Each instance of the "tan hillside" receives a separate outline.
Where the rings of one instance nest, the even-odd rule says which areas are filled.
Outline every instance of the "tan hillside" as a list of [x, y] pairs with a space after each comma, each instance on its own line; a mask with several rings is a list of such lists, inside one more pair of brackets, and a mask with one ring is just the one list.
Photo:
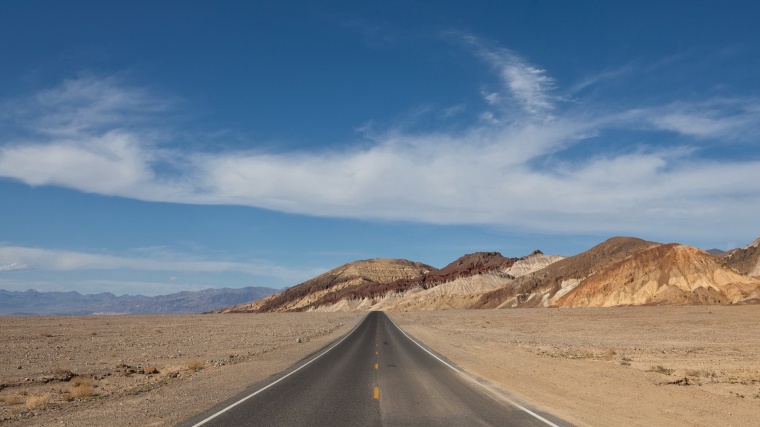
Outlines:
[[[315, 310], [322, 311], [340, 311], [371, 310], [379, 301], [420, 289], [428, 289], [464, 277], [486, 273], [502, 268], [508, 268], [522, 258], [507, 258], [496, 252], [478, 252], [465, 255], [439, 270], [423, 264], [402, 260], [377, 260], [361, 261], [344, 265], [321, 276], [289, 289], [275, 296], [243, 306], [225, 310], [229, 312], [246, 311], [262, 312]], [[390, 272], [395, 271], [401, 266], [404, 274], [367, 274], [367, 270], [381, 269]]]
[[342, 311], [386, 310], [391, 311], [528, 307], [602, 307], [623, 305], [726, 304], [760, 302], [760, 277], [754, 279], [748, 275], [760, 275], [760, 239], [747, 247], [716, 256], [692, 247], [676, 244], [662, 244], [629, 237], [614, 237], [574, 257], [547, 256], [538, 251], [521, 258], [507, 258], [496, 252], [479, 252], [465, 255], [439, 270], [427, 265], [399, 259], [374, 259], [349, 263], [265, 299], [223, 310], [223, 312]]
[[544, 268], [517, 278], [503, 287], [482, 295], [472, 308], [522, 307], [547, 307], [573, 289], [584, 279], [641, 251], [656, 247], [660, 244], [629, 237], [614, 237], [580, 254], [557, 261]]
[[551, 306], [564, 307], [605, 307], [625, 305], [653, 305], [722, 304], [743, 302], [760, 297], [760, 280], [746, 277], [735, 272], [719, 260], [706, 252], [689, 246], [674, 244], [668, 244], [641, 251], [626, 259], [583, 280], [571, 291], [554, 302]]
[[505, 285], [513, 280], [515, 276], [539, 269], [562, 258], [558, 256], [548, 256], [535, 250], [530, 256], [518, 258], [507, 258], [496, 252], [479, 252], [461, 257], [444, 268], [415, 279], [406, 279], [384, 284], [370, 284], [363, 286], [346, 289], [340, 292], [349, 297], [339, 298], [333, 304], [323, 301], [312, 305], [311, 309], [319, 311], [394, 310], [431, 310], [468, 308], [473, 305], [482, 294]]
[[[435, 270], [421, 276], [410, 279], [406, 278], [384, 283], [376, 283], [348, 288], [340, 292], [335, 301], [346, 299], [369, 299], [373, 306], [377, 300], [390, 296], [428, 289], [462, 278], [483, 274], [507, 268], [513, 265], [523, 258], [507, 258], [496, 252], [477, 252], [470, 254], [466, 254], [439, 270]], [[321, 306], [332, 302], [324, 299], [315, 305]]]
[[526, 257], [520, 259], [508, 268], [499, 269], [499, 272], [515, 277], [521, 277], [542, 269], [558, 261], [560, 261], [566, 257], [558, 255], [546, 255], [536, 250], [534, 253]]
[[378, 310], [397, 311], [455, 309], [471, 308], [483, 294], [505, 286], [516, 278], [544, 268], [549, 265], [562, 259], [564, 257], [546, 255], [537, 251], [527, 257], [521, 258], [511, 264], [486, 273], [467, 277], [462, 277], [451, 282], [439, 285], [429, 289], [412, 292], [406, 295], [399, 295], [394, 298], [381, 301], [374, 309]]
[[760, 237], [757, 240], [743, 248], [734, 249], [720, 255], [721, 258], [730, 266], [742, 274], [755, 277], [760, 277]]
[[427, 289], [415, 288], [404, 294], [396, 294], [383, 299], [374, 306], [372, 310], [395, 311], [428, 310], [463, 309], [470, 307], [482, 293], [504, 286], [506, 282], [513, 280], [507, 276], [494, 273], [488, 273], [469, 277], [463, 277], [450, 282]]
[[374, 283], [382, 283], [418, 277], [435, 270], [435, 268], [421, 263], [398, 259], [370, 259], [346, 264], [305, 282], [287, 289], [282, 292], [258, 301], [225, 309], [221, 312], [229, 313], [240, 312], [271, 312], [300, 311], [304, 310], [317, 301], [326, 296], [332, 295], [344, 289]]

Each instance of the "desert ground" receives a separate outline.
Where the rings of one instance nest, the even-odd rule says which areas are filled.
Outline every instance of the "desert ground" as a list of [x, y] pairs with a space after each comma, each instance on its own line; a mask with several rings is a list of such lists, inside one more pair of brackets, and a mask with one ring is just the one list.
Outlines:
[[485, 378], [521, 399], [577, 425], [608, 426], [741, 426], [760, 425], [760, 305], [742, 306], [641, 307], [440, 311], [394, 313], [390, 316], [404, 329], [472, 374]]
[[[487, 379], [517, 399], [579, 425], [736, 425], [758, 425], [760, 406], [760, 306], [697, 306], [693, 307], [651, 307], [442, 311], [388, 313], [402, 328], [473, 375]], [[315, 313], [212, 315], [49, 317], [0, 317], [0, 426], [98, 425], [125, 426], [169, 426], [243, 391], [246, 387], [284, 369], [349, 331], [364, 315], [363, 313]]]
[[0, 317], [0, 426], [170, 426], [239, 393], [249, 386], [279, 372], [345, 334], [363, 317], [361, 313], [286, 314], [257, 315], [184, 315], [144, 316], [136, 315], [69, 317]]

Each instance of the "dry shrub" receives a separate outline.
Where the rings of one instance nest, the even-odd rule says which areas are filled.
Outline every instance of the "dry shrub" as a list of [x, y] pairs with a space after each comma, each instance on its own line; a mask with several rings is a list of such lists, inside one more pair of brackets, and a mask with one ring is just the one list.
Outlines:
[[7, 405], [15, 405], [20, 404], [24, 402], [24, 398], [22, 396], [16, 395], [7, 395], [9, 396], [4, 396], [0, 397], [0, 400]]
[[89, 385], [84, 384], [73, 388], [70, 393], [71, 397], [76, 398], [82, 398], [94, 396], [95, 394], [93, 387]]
[[70, 398], [82, 398], [94, 396], [95, 394], [93, 386], [89, 378], [75, 377], [70, 382], [72, 388], [69, 394]]
[[204, 363], [198, 360], [191, 360], [187, 365], [187, 369], [189, 370], [196, 371], [200, 370], [204, 368]]
[[610, 347], [605, 353], [604, 358], [607, 362], [608, 361], [612, 360], [617, 353], [615, 348], [614, 347]]
[[699, 377], [712, 378], [716, 378], [717, 376], [716, 372], [705, 370], [700, 370], [688, 369], [684, 372], [686, 376]]
[[40, 394], [36, 394], [26, 397], [25, 407], [28, 409], [34, 409], [42, 407], [48, 404], [50, 400], [50, 393], [38, 393]]
[[89, 385], [91, 385], [91, 381], [89, 378], [80, 376], [74, 376], [69, 382], [69, 383], [72, 387], [76, 387], [84, 384]]
[[661, 365], [656, 365], [658, 366], [653, 366], [647, 371], [650, 372], [654, 372], [666, 375], [671, 375], [675, 373], [674, 369], [672, 369], [666, 368]]

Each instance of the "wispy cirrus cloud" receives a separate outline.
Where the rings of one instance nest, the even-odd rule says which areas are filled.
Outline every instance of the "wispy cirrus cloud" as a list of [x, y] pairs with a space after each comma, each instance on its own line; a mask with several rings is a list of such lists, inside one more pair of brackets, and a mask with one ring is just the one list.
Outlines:
[[652, 125], [659, 129], [697, 138], [715, 138], [730, 141], [755, 141], [760, 132], [760, 99], [714, 99], [707, 101], [689, 104], [681, 102], [677, 102], [663, 107], [657, 108], [645, 115]]
[[[350, 218], [415, 221], [442, 224], [482, 224], [550, 232], [580, 232], [684, 235], [695, 232], [739, 235], [753, 226], [760, 204], [760, 159], [714, 160], [698, 155], [703, 138], [754, 145], [760, 136], [760, 99], [709, 99], [611, 109], [606, 105], [583, 105], [582, 109], [554, 94], [557, 83], [547, 72], [505, 49], [490, 49], [473, 37], [465, 38], [475, 56], [492, 67], [499, 83], [493, 91], [484, 90], [483, 118], [461, 131], [409, 132], [402, 126], [373, 133], [356, 148], [292, 152], [236, 151], [205, 153], [163, 148], [162, 141], [173, 132], [156, 122], [141, 119], [142, 112], [158, 104], [164, 113], [169, 107], [143, 89], [131, 88], [114, 79], [74, 81], [25, 101], [24, 124], [30, 129], [28, 138], [5, 138], [0, 143], [0, 176], [35, 185], [58, 185], [93, 193], [164, 202], [253, 206], [300, 214]], [[614, 131], [636, 136], [637, 146], [622, 147], [606, 134]], [[164, 173], [156, 164], [176, 164], [174, 173]], [[678, 135], [678, 139], [662, 145], [663, 132]], [[50, 97], [55, 101], [34, 108], [41, 98]], [[583, 150], [589, 142], [594, 142], [594, 151]], [[67, 106], [79, 105], [73, 114]], [[3, 117], [11, 114], [6, 104]], [[66, 263], [64, 256], [54, 262]]]
[[66, 271], [89, 270], [115, 270], [120, 269], [129, 270], [198, 273], [234, 272], [255, 276], [271, 277], [286, 281], [294, 281], [308, 278], [313, 272], [305, 272], [282, 267], [267, 261], [251, 260], [247, 262], [199, 259], [191, 255], [162, 252], [160, 256], [154, 251], [152, 256], [135, 256], [91, 253], [72, 251], [7, 245], [0, 247], [0, 271], [27, 270]]
[[102, 78], [86, 75], [79, 78], [66, 80], [59, 86], [42, 91], [16, 105], [20, 110], [16, 116], [33, 121], [33, 131], [59, 138], [79, 137], [84, 133], [107, 132], [115, 128], [132, 128], [133, 132], [143, 129], [145, 124], [157, 122], [167, 110], [176, 104], [176, 100], [165, 97], [157, 97], [144, 88], [131, 88], [127, 91], [123, 90], [121, 79], [117, 76]]
[[512, 51], [502, 48], [488, 48], [477, 38], [468, 34], [464, 34], [459, 37], [474, 49], [476, 55], [490, 65], [499, 78], [501, 85], [498, 91], [483, 91], [484, 98], [489, 105], [501, 107], [507, 109], [509, 113], [514, 114], [512, 107], [515, 102], [526, 113], [532, 116], [542, 118], [550, 118], [556, 102], [560, 99], [553, 92], [556, 86], [554, 79], [549, 76], [547, 71], [531, 64]]
[[26, 270], [30, 268], [28, 265], [15, 262], [7, 264], [3, 265], [0, 265], [0, 272], [7, 271], [21, 271]]

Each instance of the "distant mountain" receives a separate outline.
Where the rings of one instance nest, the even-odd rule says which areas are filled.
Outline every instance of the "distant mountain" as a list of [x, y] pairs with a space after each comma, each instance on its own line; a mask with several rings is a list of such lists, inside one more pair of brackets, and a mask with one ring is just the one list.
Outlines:
[[110, 293], [91, 294], [83, 295], [77, 292], [40, 292], [29, 290], [24, 292], [0, 290], [0, 315], [79, 315], [102, 314], [171, 314], [208, 312], [218, 308], [263, 298], [277, 292], [276, 289], [261, 287], [248, 287], [237, 289], [226, 288], [220, 289], [210, 289], [194, 292], [186, 291], [167, 295], [155, 296], [130, 295], [116, 296]]

